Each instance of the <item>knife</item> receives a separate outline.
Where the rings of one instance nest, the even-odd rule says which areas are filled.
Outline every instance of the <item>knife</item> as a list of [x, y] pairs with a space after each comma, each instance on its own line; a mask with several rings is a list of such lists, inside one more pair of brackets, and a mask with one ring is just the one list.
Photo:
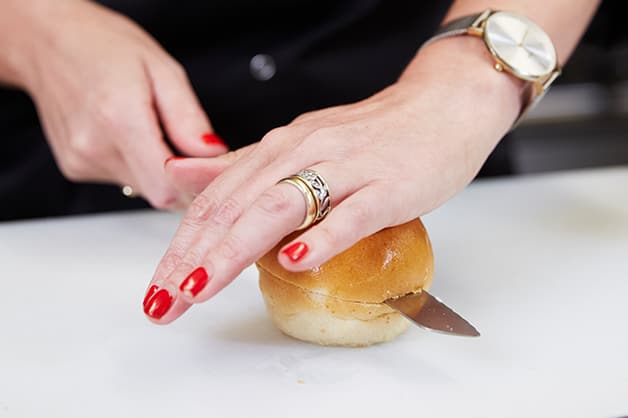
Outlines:
[[437, 298], [427, 292], [423, 290], [417, 293], [412, 293], [399, 297], [388, 299], [384, 303], [401, 314], [415, 324], [422, 328], [447, 334], [462, 336], [471, 336], [476, 337], [480, 335], [476, 328]]

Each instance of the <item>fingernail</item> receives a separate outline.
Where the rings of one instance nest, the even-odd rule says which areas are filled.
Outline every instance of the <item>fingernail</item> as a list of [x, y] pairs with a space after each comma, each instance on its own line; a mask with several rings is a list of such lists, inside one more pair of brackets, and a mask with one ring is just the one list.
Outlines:
[[305, 256], [308, 251], [308, 247], [305, 243], [301, 242], [297, 242], [285, 248], [282, 252], [289, 257], [292, 262], [297, 262]]
[[190, 297], [194, 297], [200, 293], [205, 287], [209, 281], [209, 277], [207, 271], [202, 267], [198, 267], [184, 279], [179, 288], [182, 293]]
[[143, 307], [145, 308], [148, 302], [157, 291], [158, 291], [159, 287], [156, 285], [152, 285], [148, 290], [143, 301]]
[[224, 141], [219, 136], [214, 133], [207, 133], [202, 136], [203, 143], [204, 142], [209, 145], [219, 145], [226, 146]]
[[172, 156], [168, 158], [164, 161], [164, 166], [168, 164], [169, 162], [183, 159], [186, 157], [176, 156]]
[[168, 311], [172, 305], [174, 299], [166, 289], [162, 289], [158, 291], [149, 299], [144, 307], [145, 314], [155, 319], [159, 319], [163, 317]]

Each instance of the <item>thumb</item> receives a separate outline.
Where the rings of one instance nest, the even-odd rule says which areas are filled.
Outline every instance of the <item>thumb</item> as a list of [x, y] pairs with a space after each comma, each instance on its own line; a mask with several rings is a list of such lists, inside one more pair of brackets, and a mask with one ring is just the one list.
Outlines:
[[156, 108], [165, 131], [175, 147], [183, 154], [195, 157], [211, 157], [223, 154], [229, 149], [222, 139], [215, 134], [205, 112], [202, 108], [196, 95], [184, 70], [178, 63], [174, 62], [170, 65], [155, 65], [148, 68], [152, 82]]

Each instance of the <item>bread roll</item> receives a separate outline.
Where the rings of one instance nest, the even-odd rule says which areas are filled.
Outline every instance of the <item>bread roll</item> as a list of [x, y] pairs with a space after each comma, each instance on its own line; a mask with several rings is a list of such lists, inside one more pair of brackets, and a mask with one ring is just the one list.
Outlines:
[[284, 333], [298, 339], [322, 345], [349, 346], [365, 346], [391, 340], [405, 331], [409, 322], [382, 302], [390, 298], [418, 292], [422, 289], [428, 289], [433, 277], [433, 255], [430, 241], [420, 218], [398, 226], [384, 229], [360, 241], [347, 250], [315, 269], [304, 272], [289, 272], [280, 265], [277, 258], [278, 251], [297, 235], [291, 234], [255, 263], [259, 273], [259, 285], [269, 314], [276, 326]]

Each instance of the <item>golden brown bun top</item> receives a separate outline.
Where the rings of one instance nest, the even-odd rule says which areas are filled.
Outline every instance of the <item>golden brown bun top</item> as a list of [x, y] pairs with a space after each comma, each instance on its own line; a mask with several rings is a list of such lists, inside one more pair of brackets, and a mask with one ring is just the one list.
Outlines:
[[256, 262], [257, 267], [265, 270], [277, 277], [299, 287], [321, 294], [346, 300], [367, 303], [380, 303], [387, 299], [418, 291], [430, 286], [433, 274], [433, 255], [430, 241], [420, 218], [401, 225], [384, 229], [360, 241], [344, 252], [335, 256], [317, 269], [304, 272], [289, 272], [280, 265], [277, 259], [277, 253], [283, 246], [296, 237], [296, 233], [285, 238], [274, 248]]

